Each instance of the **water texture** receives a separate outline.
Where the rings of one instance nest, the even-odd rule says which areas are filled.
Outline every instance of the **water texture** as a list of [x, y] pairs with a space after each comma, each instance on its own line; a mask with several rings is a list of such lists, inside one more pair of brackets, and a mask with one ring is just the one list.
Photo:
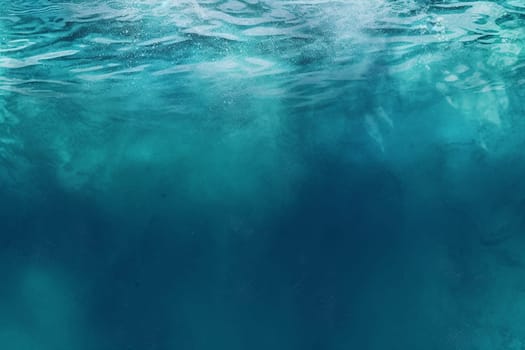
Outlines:
[[219, 349], [524, 350], [525, 344], [525, 3], [520, 0], [479, 1], [427, 0], [117, 0], [110, 1], [0, 0], [0, 350], [196, 350]]

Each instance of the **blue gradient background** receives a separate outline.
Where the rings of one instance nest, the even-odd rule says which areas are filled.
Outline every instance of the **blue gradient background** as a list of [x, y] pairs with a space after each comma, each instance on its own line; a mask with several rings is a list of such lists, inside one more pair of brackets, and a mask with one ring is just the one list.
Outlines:
[[0, 348], [5, 350], [324, 349], [412, 349], [525, 350], [525, 155], [525, 79], [525, 7], [521, 1], [419, 1], [215, 0], [55, 1], [0, 0]]

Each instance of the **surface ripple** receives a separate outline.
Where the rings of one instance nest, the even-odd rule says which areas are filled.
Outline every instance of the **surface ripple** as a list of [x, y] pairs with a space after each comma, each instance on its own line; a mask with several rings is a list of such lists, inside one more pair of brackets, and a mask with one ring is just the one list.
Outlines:
[[[87, 77], [85, 72], [90, 71], [89, 79], [102, 82], [126, 75], [133, 79], [140, 79], [141, 75], [165, 77], [167, 72], [187, 72], [190, 64], [193, 72], [209, 71], [213, 65], [219, 75], [236, 74], [231, 67], [241, 67], [242, 76], [235, 79], [254, 79], [262, 74], [278, 76], [263, 83], [281, 82], [282, 86], [296, 86], [304, 83], [300, 78], [306, 74], [316, 74], [315, 82], [309, 79], [309, 84], [317, 84], [326, 89], [335, 89], [332, 95], [336, 95], [341, 83], [331, 83], [334, 74], [347, 77], [348, 83], [367, 77], [372, 80], [377, 61], [388, 62], [394, 71], [400, 71], [426, 60], [430, 68], [457, 59], [457, 51], [474, 54], [490, 50], [489, 60], [480, 67], [468, 67], [472, 70], [495, 69], [508, 75], [523, 62], [524, 8], [519, 2], [446, 2], [422, 4], [415, 1], [371, 1], [366, 4], [358, 1], [281, 1], [263, 2], [241, 1], [180, 1], [172, 2], [150, 0], [127, 2], [111, 1], [73, 2], [13, 1], [4, 6], [0, 18], [3, 35], [0, 45], [0, 66], [5, 77], [21, 79], [30, 70], [30, 75], [45, 80], [62, 80], [81, 84]], [[266, 63], [254, 70], [246, 60], [238, 57], [246, 55]], [[231, 66], [220, 68], [217, 62], [229, 62]], [[318, 101], [326, 97], [313, 95], [312, 99]], [[432, 58], [424, 57], [430, 52], [436, 53]], [[327, 62], [333, 63], [329, 69], [325, 69]], [[96, 67], [105, 67], [101, 73]]]

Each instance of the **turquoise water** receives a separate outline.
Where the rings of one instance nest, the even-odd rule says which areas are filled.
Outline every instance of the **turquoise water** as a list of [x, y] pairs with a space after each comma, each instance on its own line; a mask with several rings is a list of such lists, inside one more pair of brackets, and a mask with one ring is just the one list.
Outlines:
[[0, 349], [10, 350], [319, 349], [524, 350], [525, 346], [525, 7], [524, 1], [308, 0], [118, 0], [108, 1], [0, 0]]

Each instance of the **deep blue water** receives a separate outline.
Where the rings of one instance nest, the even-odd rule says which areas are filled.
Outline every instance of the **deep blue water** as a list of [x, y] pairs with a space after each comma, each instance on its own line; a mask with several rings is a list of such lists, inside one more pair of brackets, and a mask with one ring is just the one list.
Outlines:
[[351, 0], [94, 0], [88, 1], [0, 0], [0, 349], [5, 350], [340, 350], [524, 350], [525, 340], [525, 2], [518, 0], [481, 1]]

